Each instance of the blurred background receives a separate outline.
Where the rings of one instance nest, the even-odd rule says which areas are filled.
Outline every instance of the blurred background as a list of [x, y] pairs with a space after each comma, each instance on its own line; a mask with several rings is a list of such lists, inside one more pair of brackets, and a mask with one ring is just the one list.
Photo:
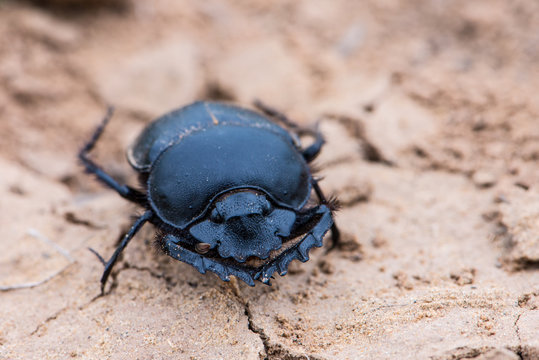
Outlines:
[[[262, 1], [206, 2], [201, 3], [190, 1], [64, 0], [10, 1], [2, 0], [0, 80], [2, 84], [0, 102], [2, 140], [0, 150], [4, 156], [57, 179], [75, 176], [71, 158], [64, 155], [74, 151], [100, 119], [107, 104], [117, 106], [119, 119], [111, 126], [122, 130], [117, 136], [122, 149], [148, 120], [199, 98], [227, 99], [248, 105], [257, 96], [301, 121], [313, 120], [324, 113], [337, 113], [363, 118], [373, 142], [387, 144], [387, 156], [396, 163], [398, 153], [417, 139], [424, 140], [438, 131], [444, 131], [441, 159], [453, 168], [471, 173], [480, 141], [497, 142], [486, 154], [492, 161], [482, 164], [496, 173], [502, 171], [515, 151], [522, 158], [538, 158], [533, 142], [521, 143], [518, 148], [508, 148], [520, 134], [536, 131], [537, 125], [525, 122], [537, 108], [539, 36], [538, 3], [531, 1], [440, 1], [434, 0], [400, 1], [279, 1], [267, 4]], [[464, 136], [470, 144], [462, 145]]]
[[[0, 358], [126, 358], [209, 358], [335, 359], [370, 358], [465, 358], [497, 351], [500, 359], [538, 358], [539, 252], [539, 2], [490, 0], [273, 0], [199, 1], [183, 0], [0, 0], [0, 247], [0, 286], [8, 287], [41, 280], [61, 270], [57, 276], [38, 287], [0, 293]], [[97, 299], [101, 266], [86, 248], [90, 246], [108, 255], [137, 210], [84, 174], [75, 157], [111, 104], [117, 112], [95, 152], [96, 159], [119, 180], [135, 184], [137, 179], [125, 160], [124, 151], [149, 120], [198, 99], [226, 100], [249, 106], [256, 97], [305, 125], [319, 121], [328, 143], [319, 160], [326, 191], [338, 195], [345, 206], [336, 219], [345, 236], [345, 246], [327, 257], [320, 251], [270, 288], [223, 284], [212, 275], [204, 275], [153, 251], [151, 227], [128, 247], [110, 295]], [[69, 251], [71, 260], [53, 250], [43, 237]]]

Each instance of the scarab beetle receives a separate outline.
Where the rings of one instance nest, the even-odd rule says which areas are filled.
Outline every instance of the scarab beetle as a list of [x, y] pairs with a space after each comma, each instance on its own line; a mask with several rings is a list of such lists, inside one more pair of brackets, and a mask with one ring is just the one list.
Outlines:
[[[107, 263], [96, 253], [105, 266], [101, 281], [102, 292], [109, 275], [120, 254], [144, 223], [150, 222], [160, 230], [156, 243], [168, 256], [194, 266], [200, 273], [211, 271], [227, 282], [232, 274], [253, 287], [255, 280], [268, 284], [275, 271], [284, 276], [291, 261], [296, 258], [305, 263], [309, 258], [309, 250], [314, 247], [321, 247], [324, 235], [331, 227], [333, 246], [338, 243], [339, 233], [334, 223], [332, 202], [327, 201], [308, 165], [319, 153], [324, 142], [322, 135], [316, 130], [299, 127], [282, 114], [259, 102], [254, 102], [260, 112], [224, 103], [202, 101], [194, 103], [167, 114], [150, 123], [127, 151], [128, 162], [138, 172], [143, 191], [118, 183], [87, 156], [98, 140], [112, 115], [111, 109], [89, 141], [78, 155], [87, 171], [128, 200], [144, 207], [147, 211], [135, 221]], [[314, 142], [303, 150], [300, 144], [300, 136], [313, 136]], [[313, 203], [311, 193], [315, 193], [318, 199]]]

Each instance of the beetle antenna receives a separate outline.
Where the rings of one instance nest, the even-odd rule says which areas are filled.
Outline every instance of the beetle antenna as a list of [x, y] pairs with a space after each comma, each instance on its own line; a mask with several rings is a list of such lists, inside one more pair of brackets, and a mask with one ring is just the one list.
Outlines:
[[290, 128], [294, 130], [300, 129], [300, 127], [289, 119], [288, 117], [274, 108], [267, 105], [259, 99], [255, 99], [252, 104], [261, 111], [267, 115], [272, 117], [276, 119]]

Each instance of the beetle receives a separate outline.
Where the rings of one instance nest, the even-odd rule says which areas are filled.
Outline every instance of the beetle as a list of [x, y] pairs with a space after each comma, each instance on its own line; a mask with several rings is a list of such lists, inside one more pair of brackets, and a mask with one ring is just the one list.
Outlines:
[[[325, 141], [318, 130], [298, 126], [281, 113], [256, 100], [257, 111], [222, 102], [199, 101], [164, 115], [147, 125], [127, 151], [127, 161], [138, 172], [142, 190], [119, 183], [92, 160], [89, 156], [112, 116], [112, 107], [78, 156], [88, 172], [95, 175], [99, 181], [116, 191], [122, 197], [143, 207], [145, 211], [133, 224], [107, 262], [93, 250], [105, 267], [101, 280], [101, 292], [119, 256], [133, 237], [147, 221], [159, 229], [156, 241], [157, 246], [173, 258], [192, 265], [201, 273], [214, 272], [224, 281], [229, 281], [231, 274], [253, 287], [256, 280], [269, 285], [274, 273], [285, 275], [292, 260], [308, 261], [310, 248], [322, 246], [325, 233], [331, 228], [333, 249], [339, 240], [339, 231], [333, 220], [336, 201], [326, 199], [309, 165], [318, 155]], [[300, 136], [313, 136], [312, 144], [305, 148], [301, 147]], [[314, 193], [318, 197], [313, 205]]]

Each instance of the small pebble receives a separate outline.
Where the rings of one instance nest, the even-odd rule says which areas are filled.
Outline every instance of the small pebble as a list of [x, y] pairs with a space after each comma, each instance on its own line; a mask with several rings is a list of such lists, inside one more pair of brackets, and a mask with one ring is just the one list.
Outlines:
[[482, 188], [488, 188], [493, 186], [496, 184], [497, 180], [494, 174], [490, 172], [482, 170], [478, 170], [480, 171], [476, 171], [473, 175], [472, 180], [477, 187]]

